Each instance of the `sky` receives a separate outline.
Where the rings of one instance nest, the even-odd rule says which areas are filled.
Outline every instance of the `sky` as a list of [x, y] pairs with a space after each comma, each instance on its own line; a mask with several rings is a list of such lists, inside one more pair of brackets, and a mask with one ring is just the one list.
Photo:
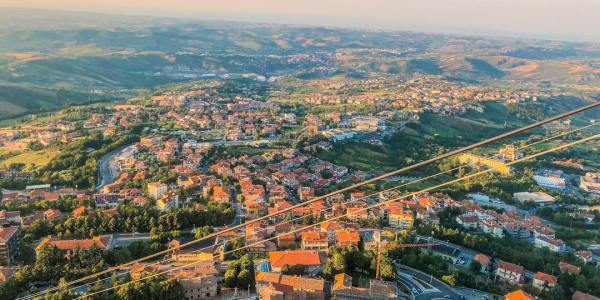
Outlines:
[[0, 6], [34, 8], [154, 16], [180, 17], [198, 19], [225, 20], [352, 27], [380, 29], [390, 29], [450, 33], [485, 34], [518, 37], [534, 37], [548, 39], [600, 41], [600, 0], [0, 0]]

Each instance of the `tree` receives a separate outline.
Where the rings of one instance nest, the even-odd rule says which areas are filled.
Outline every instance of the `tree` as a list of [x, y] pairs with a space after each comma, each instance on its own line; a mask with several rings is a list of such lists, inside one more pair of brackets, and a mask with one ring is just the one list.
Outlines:
[[168, 279], [170, 280], [165, 280], [160, 282], [160, 298], [163, 299], [173, 300], [184, 299], [185, 295], [183, 287], [174, 279]]
[[67, 282], [65, 278], [61, 278], [58, 285], [59, 289], [57, 292], [49, 293], [46, 294], [44, 298], [46, 300], [66, 300], [73, 299], [75, 298], [71, 290], [67, 288]]
[[195, 238], [202, 238], [214, 232], [214, 229], [210, 226], [207, 225], [196, 229], [195, 232]]
[[387, 255], [382, 255], [380, 265], [380, 275], [382, 279], [387, 280], [394, 280], [395, 276], [395, 266], [391, 260]]
[[454, 275], [450, 274], [451, 275], [444, 275], [442, 276], [442, 280], [449, 284], [449, 285], [454, 286], [455, 284], [455, 279]]
[[482, 269], [482, 265], [479, 261], [475, 260], [472, 260], [469, 265], [469, 269], [474, 273], [480, 273]]
[[307, 272], [305, 266], [301, 265], [295, 265], [291, 266], [287, 264], [286, 264], [282, 267], [281, 272], [282, 274], [289, 275], [302, 275]]
[[333, 270], [337, 273], [342, 273], [346, 271], [346, 265], [345, 258], [341, 253], [337, 252], [333, 254]]
[[237, 277], [237, 287], [243, 289], [247, 289], [250, 284], [251, 284], [252, 280], [250, 277], [253, 276], [249, 270], [248, 269], [244, 269], [240, 271]]
[[56, 248], [48, 245], [45, 245], [37, 252], [36, 261], [33, 267], [32, 273], [37, 280], [55, 280], [61, 277], [60, 275], [64, 270], [64, 266], [65, 262], [64, 257]]
[[225, 272], [224, 279], [224, 285], [227, 287], [233, 288], [234, 287], [237, 285], [237, 271], [234, 269], [229, 269]]

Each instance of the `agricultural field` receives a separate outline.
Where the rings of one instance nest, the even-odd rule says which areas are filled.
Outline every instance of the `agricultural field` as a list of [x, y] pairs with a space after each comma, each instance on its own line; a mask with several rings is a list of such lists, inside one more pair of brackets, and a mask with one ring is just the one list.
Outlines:
[[60, 153], [60, 148], [49, 148], [44, 150], [36, 151], [30, 151], [19, 154], [8, 158], [4, 160], [0, 160], [0, 167], [4, 168], [9, 166], [12, 164], [25, 164], [25, 171], [33, 171], [35, 168], [47, 165], [50, 161]]

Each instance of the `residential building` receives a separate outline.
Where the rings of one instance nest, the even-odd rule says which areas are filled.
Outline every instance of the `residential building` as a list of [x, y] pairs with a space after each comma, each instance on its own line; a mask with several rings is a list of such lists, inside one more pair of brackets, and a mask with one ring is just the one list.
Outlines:
[[94, 194], [94, 199], [95, 207], [98, 209], [108, 209], [115, 208], [117, 207], [119, 203], [119, 199], [120, 195], [117, 193], [103, 193], [99, 194]]
[[353, 230], [343, 229], [336, 231], [336, 245], [338, 248], [342, 248], [351, 247], [358, 248], [360, 240], [360, 237], [357, 231]]
[[156, 205], [158, 209], [164, 212], [164, 211], [168, 211], [170, 209], [174, 209], [179, 207], [179, 198], [176, 192], [171, 192], [169, 193], [164, 195], [159, 199], [156, 201]]
[[281, 272], [281, 268], [285, 265], [292, 266], [301, 265], [306, 267], [307, 273], [314, 274], [321, 270], [326, 261], [326, 256], [324, 252], [309, 250], [287, 250], [285, 251], [272, 251], [268, 253], [268, 257], [271, 267], [274, 272]]
[[52, 221], [60, 219], [64, 217], [61, 211], [57, 209], [51, 208], [50, 208], [45, 211], [44, 212], [44, 218], [47, 220]]
[[575, 252], [575, 256], [584, 261], [584, 263], [588, 263], [593, 261], [593, 254], [591, 251], [587, 250], [581, 250]]
[[13, 267], [0, 267], [0, 283], [3, 282], [5, 282], [11, 279], [13, 276], [18, 270], [17, 268]]
[[396, 228], [404, 229], [408, 229], [412, 227], [414, 220], [413, 213], [410, 211], [406, 211], [399, 209], [391, 209], [388, 215], [389, 221], [388, 221], [390, 226]]
[[593, 173], [589, 172], [582, 176], [580, 178], [580, 182], [579, 187], [586, 192], [593, 194], [597, 196], [600, 196], [600, 173]]
[[112, 248], [113, 240], [113, 235], [104, 235], [102, 236], [97, 236], [90, 239], [62, 239], [56, 238], [49, 236], [43, 239], [35, 248], [36, 252], [39, 252], [43, 247], [47, 246], [54, 247], [66, 257], [69, 258], [78, 250], [89, 250], [95, 247], [103, 251]]
[[178, 262], [191, 262], [208, 261], [212, 261], [214, 257], [212, 253], [200, 252], [191, 252], [177, 250], [173, 252], [172, 257], [171, 257], [173, 261]]
[[596, 297], [592, 295], [586, 293], [580, 292], [582, 291], [577, 291], [572, 295], [571, 299], [574, 300], [600, 300], [600, 297]]
[[183, 272], [179, 272], [174, 276], [183, 288], [186, 299], [214, 299], [218, 294], [218, 279], [215, 275], [211, 274], [207, 274], [199, 273], [192, 271], [185, 271]]
[[220, 185], [218, 185], [213, 188], [213, 191], [212, 200], [217, 202], [224, 203], [230, 203], [231, 199], [231, 193], [228, 187]]
[[[294, 233], [290, 233], [288, 234], [278, 235], [277, 238], [277, 245], [280, 249], [285, 248], [293, 247], [296, 243], [296, 237]], [[302, 248], [306, 251], [308, 249]]]
[[303, 231], [301, 234], [301, 246], [303, 250], [316, 250], [327, 251], [329, 246], [327, 233], [314, 230], [307, 231]]
[[478, 228], [479, 218], [475, 215], [460, 215], [456, 217], [456, 219], [457, 223], [463, 227], [463, 228], [471, 230], [474, 230]]
[[560, 263], [559, 261], [559, 269], [563, 272], [576, 275], [580, 274], [581, 270], [581, 268], [577, 266], [561, 261]]
[[519, 284], [523, 277], [524, 271], [524, 267], [514, 264], [507, 262], [501, 260], [498, 264], [496, 271], [496, 275], [499, 279], [507, 281], [513, 284]]
[[542, 272], [537, 272], [534, 276], [532, 285], [537, 288], [541, 290], [544, 289], [550, 289], [556, 286], [557, 282], [557, 277], [552, 275], [547, 274]]
[[14, 225], [9, 227], [0, 227], [0, 263], [7, 265], [11, 265], [15, 260], [19, 252], [19, 244], [18, 246], [20, 229]]
[[379, 280], [371, 280], [368, 288], [364, 287], [356, 287], [352, 286], [352, 277], [344, 273], [335, 275], [333, 284], [331, 288], [331, 293], [333, 298], [341, 300], [363, 299], [388, 300], [397, 299], [396, 283]]
[[564, 252], [566, 248], [565, 244], [562, 240], [558, 239], [552, 239], [542, 236], [536, 236], [534, 242], [534, 246], [540, 248], [546, 248], [554, 252]]
[[521, 155], [517, 150], [517, 148], [512, 144], [508, 144], [499, 149], [499, 154], [502, 158], [503, 159], [507, 161], [513, 161], [518, 159]]
[[[256, 289], [259, 293], [261, 299], [291, 299], [286, 297], [286, 294], [291, 295], [301, 293], [299, 298], [290, 298], [293, 299], [320, 300], [325, 298], [325, 281], [321, 279], [305, 278], [307, 277], [285, 275], [269, 272], [257, 272], [255, 277], [256, 285]], [[274, 294], [273, 290], [280, 291]], [[272, 294], [274, 298], [267, 298], [271, 296]]]
[[[0, 213], [0, 221], [5, 221], [9, 223], [18, 224], [22, 223], [21, 222], [21, 212], [19, 211], [11, 211], [1, 210]], [[1, 190], [0, 193], [1, 195]]]
[[536, 298], [530, 295], [522, 290], [516, 290], [505, 295], [504, 299], [507, 300], [535, 300]]
[[490, 258], [484, 254], [477, 254], [474, 258], [474, 260], [479, 262], [481, 265], [481, 273], [486, 272], [486, 271], [490, 265]]
[[147, 187], [148, 195], [151, 199], [156, 200], [158, 199], [164, 194], [168, 191], [168, 185], [164, 183], [158, 182], [152, 182], [147, 184]]

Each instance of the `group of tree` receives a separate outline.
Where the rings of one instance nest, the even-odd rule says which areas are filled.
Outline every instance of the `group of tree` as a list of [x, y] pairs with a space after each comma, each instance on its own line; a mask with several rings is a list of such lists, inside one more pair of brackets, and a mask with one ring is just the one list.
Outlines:
[[[328, 253], [328, 259], [323, 272], [324, 277], [328, 280], [333, 280], [334, 276], [341, 273], [360, 274], [371, 278], [375, 276], [377, 263], [377, 254], [375, 250], [361, 251], [355, 247], [339, 248], [335, 247], [331, 247]], [[392, 260], [387, 250], [382, 250], [380, 257], [380, 275], [383, 280], [393, 280], [395, 277], [395, 267]]]
[[35, 177], [40, 179], [45, 182], [55, 185], [64, 186], [76, 186], [80, 188], [84, 188], [93, 187], [96, 181], [97, 167], [97, 159], [105, 154], [122, 146], [136, 141], [140, 138], [132, 135], [123, 135], [111, 137], [104, 137], [101, 133], [97, 132], [81, 140], [69, 144], [66, 148], [61, 150], [60, 154], [52, 159], [47, 165], [39, 168], [35, 172]]
[[131, 205], [122, 205], [118, 207], [118, 212], [117, 216], [113, 216], [99, 212], [90, 212], [78, 217], [70, 217], [54, 226], [53, 233], [61, 237], [89, 238], [104, 233], [129, 232], [150, 232], [153, 240], [157, 240], [165, 242], [169, 239], [171, 231], [179, 231], [187, 228], [207, 226], [218, 226], [227, 224], [232, 221], [235, 214], [234, 209], [228, 204], [211, 202], [202, 210], [198, 210], [191, 208], [183, 208], [165, 213], [161, 213], [152, 207], [138, 207]]
[[255, 282], [254, 263], [252, 258], [248, 255], [244, 255], [239, 259], [230, 263], [225, 273], [224, 278], [224, 286], [231, 288], [236, 287], [242, 289], [248, 289], [254, 286]]

